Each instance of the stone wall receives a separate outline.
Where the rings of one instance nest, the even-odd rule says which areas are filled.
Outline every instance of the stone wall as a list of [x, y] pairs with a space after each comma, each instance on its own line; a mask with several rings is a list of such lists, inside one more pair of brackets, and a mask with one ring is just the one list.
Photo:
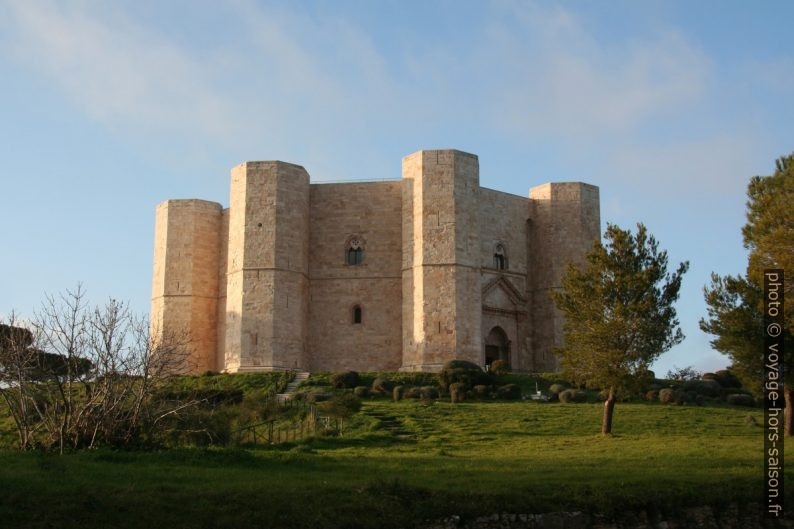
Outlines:
[[[438, 370], [445, 361], [456, 357], [483, 365], [485, 339], [496, 326], [504, 332], [513, 369], [547, 371], [558, 368], [551, 349], [562, 342], [562, 320], [549, 296], [569, 262], [580, 262], [600, 232], [598, 188], [582, 183], [552, 183], [532, 188], [529, 199], [480, 187], [478, 157], [455, 150], [425, 150], [403, 158], [403, 180], [336, 184], [309, 184], [309, 175], [302, 167], [282, 162], [246, 162], [231, 170], [230, 208], [199, 200], [169, 201], [158, 206], [153, 283], [152, 326], [186, 331], [191, 336], [194, 372], [208, 369], [232, 371], [292, 369], [327, 370]], [[365, 257], [361, 265], [347, 265], [345, 251], [352, 236], [361, 242]], [[494, 267], [495, 245], [505, 247], [506, 269]], [[362, 309], [362, 323], [353, 323], [353, 307]]]
[[218, 279], [219, 244], [222, 216], [220, 204], [201, 200], [169, 200], [158, 205], [156, 215], [152, 308], [152, 328], [155, 334], [161, 336], [172, 334], [187, 340], [190, 353], [188, 371], [199, 372], [216, 368]]
[[478, 218], [479, 166], [477, 156], [453, 150], [427, 150], [403, 158], [403, 300], [409, 300], [403, 312], [403, 370], [438, 370], [447, 359], [458, 358], [479, 362], [481, 355], [481, 308], [479, 271], [480, 251]]
[[[369, 370], [397, 370], [401, 364], [401, 319], [402, 315], [401, 256], [402, 197], [400, 181], [334, 184], [312, 184], [310, 194], [310, 253], [309, 266], [310, 288], [308, 349], [311, 355], [309, 366], [314, 371]], [[359, 240], [365, 254], [360, 265], [347, 265], [346, 252], [351, 236]], [[359, 306], [363, 312], [360, 325], [353, 322], [353, 306]]]
[[301, 166], [277, 162], [249, 162], [233, 168], [230, 197], [226, 314], [226, 370], [231, 371], [305, 369], [308, 363], [305, 354], [308, 302], [309, 176]]
[[580, 182], [550, 183], [530, 189], [531, 211], [529, 246], [529, 266], [531, 270], [529, 290], [532, 313], [532, 346], [535, 356], [536, 369], [540, 371], [555, 371], [559, 366], [552, 349], [563, 344], [562, 315], [556, 308], [549, 294], [550, 290], [560, 288], [562, 275], [569, 263], [580, 264], [584, 262], [584, 256], [600, 238], [599, 191], [597, 187]]
[[[517, 370], [531, 370], [535, 366], [531, 350], [529, 310], [527, 303], [527, 275], [532, 272], [527, 268], [528, 226], [530, 203], [527, 198], [481, 187], [479, 201], [479, 212], [481, 268], [481, 289], [488, 289], [483, 298], [482, 335], [484, 340], [493, 328], [498, 326], [506, 333], [510, 341], [510, 365]], [[494, 254], [497, 243], [505, 248], [506, 266], [504, 270], [496, 270], [494, 262]], [[511, 292], [509, 286], [500, 283], [490, 290], [488, 286], [501, 278], [509, 282], [516, 292]]]

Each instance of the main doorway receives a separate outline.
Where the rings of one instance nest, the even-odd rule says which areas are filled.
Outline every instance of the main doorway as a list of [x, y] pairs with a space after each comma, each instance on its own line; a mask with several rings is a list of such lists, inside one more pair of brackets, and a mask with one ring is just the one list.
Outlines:
[[487, 337], [485, 343], [485, 364], [488, 369], [495, 360], [501, 359], [510, 364], [510, 344], [506, 334], [501, 327], [497, 326], [492, 328]]

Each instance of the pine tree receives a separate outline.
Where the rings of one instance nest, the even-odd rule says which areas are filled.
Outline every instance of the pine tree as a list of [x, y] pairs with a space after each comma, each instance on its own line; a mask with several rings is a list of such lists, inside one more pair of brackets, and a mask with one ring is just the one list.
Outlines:
[[657, 240], [649, 235], [644, 225], [638, 223], [636, 235], [609, 224], [605, 234], [606, 245], [597, 242], [586, 258], [586, 266], [580, 269], [570, 264], [562, 279], [562, 289], [551, 294], [565, 318], [564, 329], [565, 345], [557, 350], [563, 369], [575, 383], [608, 390], [602, 425], [602, 433], [611, 434], [614, 406], [618, 392], [636, 390], [649, 377], [649, 367], [662, 353], [683, 340], [673, 304], [678, 298], [682, 277], [688, 268], [688, 262], [681, 263], [675, 273], [669, 275], [667, 253], [659, 250]]

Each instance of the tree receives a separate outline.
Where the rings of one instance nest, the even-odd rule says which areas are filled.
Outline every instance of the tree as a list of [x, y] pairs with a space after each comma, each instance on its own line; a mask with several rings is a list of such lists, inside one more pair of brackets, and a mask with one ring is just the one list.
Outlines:
[[[766, 177], [754, 176], [748, 184], [747, 221], [742, 230], [744, 245], [749, 251], [747, 270], [745, 276], [720, 276], [712, 274], [710, 285], [704, 288], [705, 299], [708, 306], [708, 318], [700, 320], [700, 326], [703, 331], [716, 336], [711, 342], [712, 348], [727, 355], [732, 361], [732, 369], [745, 386], [758, 395], [762, 395], [764, 379], [763, 269], [779, 268], [784, 270], [784, 293], [791, 299], [794, 283], [792, 276], [794, 269], [794, 170], [794, 154], [777, 159], [775, 174]], [[783, 338], [785, 355], [783, 359], [784, 375], [784, 395], [787, 410], [785, 424], [785, 435], [794, 434], [794, 413], [791, 413], [794, 397], [792, 390], [794, 383], [794, 340], [792, 334], [794, 327], [794, 302], [785, 304]]]
[[90, 448], [103, 444], [127, 446], [152, 439], [157, 429], [165, 424], [165, 419], [197, 404], [199, 399], [190, 397], [179, 400], [165, 400], [158, 397], [169, 376], [183, 371], [187, 356], [184, 339], [151, 331], [148, 320], [132, 315], [126, 304], [111, 299], [104, 305], [89, 310], [84, 291], [80, 286], [57, 297], [48, 296], [29, 329], [20, 329], [12, 318], [8, 325], [0, 326], [0, 391], [14, 418], [19, 435], [21, 449], [35, 447], [63, 452], [67, 449]]
[[654, 237], [650, 236], [644, 224], [638, 224], [636, 235], [609, 223], [604, 236], [607, 245], [597, 242], [586, 257], [586, 266], [579, 268], [570, 264], [562, 278], [562, 289], [551, 292], [555, 303], [564, 316], [564, 346], [557, 349], [563, 369], [573, 382], [608, 390], [602, 425], [602, 434], [611, 434], [613, 412], [618, 392], [637, 390], [650, 375], [649, 367], [662, 353], [683, 340], [673, 304], [678, 298], [682, 277], [689, 267], [688, 262], [681, 263], [673, 274], [667, 272], [667, 251], [660, 251]]

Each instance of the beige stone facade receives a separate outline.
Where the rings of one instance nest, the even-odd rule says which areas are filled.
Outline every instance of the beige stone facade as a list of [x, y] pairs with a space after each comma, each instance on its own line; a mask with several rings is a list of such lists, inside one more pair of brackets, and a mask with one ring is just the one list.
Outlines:
[[527, 198], [480, 187], [478, 157], [455, 150], [424, 150], [403, 158], [402, 180], [373, 182], [311, 183], [304, 168], [284, 162], [247, 162], [232, 169], [230, 207], [201, 200], [169, 200], [157, 206], [152, 303], [153, 328], [158, 332], [185, 332], [190, 338], [192, 369], [235, 372], [297, 369], [311, 371], [438, 370], [445, 361], [458, 357], [485, 366], [497, 358], [506, 359], [516, 371], [549, 371], [558, 368], [551, 349], [562, 341], [562, 321], [548, 294], [558, 283], [568, 262], [580, 262], [600, 233], [598, 187], [582, 183], [547, 183], [531, 189]]

